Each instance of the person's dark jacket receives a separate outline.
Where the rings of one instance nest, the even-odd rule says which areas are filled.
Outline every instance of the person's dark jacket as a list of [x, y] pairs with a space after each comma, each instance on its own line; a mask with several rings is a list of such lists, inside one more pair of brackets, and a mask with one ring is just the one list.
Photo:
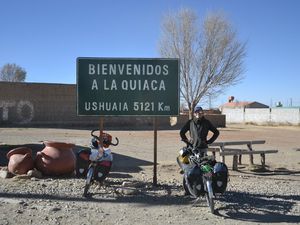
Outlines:
[[[209, 144], [213, 143], [217, 138], [219, 136], [219, 132], [211, 123], [211, 122], [204, 117], [200, 118], [202, 119], [197, 119], [195, 118], [190, 120], [184, 125], [180, 131], [180, 135], [183, 141], [187, 141], [186, 132], [190, 131], [191, 142], [194, 148], [203, 149], [203, 148], [207, 148]], [[213, 132], [213, 136], [208, 140], [207, 141], [207, 136], [209, 131]]]

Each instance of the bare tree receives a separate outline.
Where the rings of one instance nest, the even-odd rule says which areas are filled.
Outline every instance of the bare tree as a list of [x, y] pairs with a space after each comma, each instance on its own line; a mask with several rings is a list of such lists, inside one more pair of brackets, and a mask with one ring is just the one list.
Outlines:
[[173, 14], [169, 14], [164, 17], [162, 21], [162, 35], [159, 44], [160, 53], [162, 57], [173, 58], [180, 58], [180, 92], [181, 96], [186, 102], [188, 106], [190, 118], [192, 118], [194, 108], [200, 101], [204, 101], [208, 96], [215, 97], [221, 94], [226, 88], [239, 82], [243, 77], [243, 62], [245, 55], [245, 44], [238, 41], [236, 33], [232, 29], [231, 25], [221, 13], [212, 13], [207, 16], [201, 27], [197, 22], [198, 19], [194, 11], [187, 9], [182, 9], [178, 12]]
[[24, 82], [26, 78], [26, 71], [21, 67], [15, 64], [11, 64], [7, 63], [1, 68], [0, 73], [0, 81], [18, 82]]

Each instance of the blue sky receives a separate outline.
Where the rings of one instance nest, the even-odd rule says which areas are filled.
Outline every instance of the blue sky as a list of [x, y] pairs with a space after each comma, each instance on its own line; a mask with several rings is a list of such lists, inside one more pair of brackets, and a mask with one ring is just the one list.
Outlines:
[[222, 11], [227, 17], [237, 31], [239, 40], [247, 43], [247, 56], [245, 62], [245, 79], [237, 85], [228, 89], [220, 96], [212, 101], [212, 106], [218, 106], [227, 101], [229, 95], [233, 95], [238, 101], [258, 101], [268, 105], [281, 101], [286, 107], [291, 103], [300, 106], [300, 96], [299, 92], [300, 78], [300, 1], [295, 0], [177, 0], [84, 0], [25, 0], [0, 0], [0, 67], [7, 63], [16, 63], [27, 71], [27, 82], [76, 84], [76, 57], [131, 57], [152, 58], [159, 57], [158, 48], [158, 41], [161, 33], [160, 26], [163, 15], [171, 11], [176, 11], [183, 7], [191, 8], [196, 12], [200, 20], [210, 11]]

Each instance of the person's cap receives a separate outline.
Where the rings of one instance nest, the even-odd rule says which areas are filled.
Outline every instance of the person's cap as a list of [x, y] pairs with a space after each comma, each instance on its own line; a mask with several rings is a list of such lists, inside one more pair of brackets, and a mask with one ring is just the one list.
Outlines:
[[196, 106], [194, 109], [194, 113], [203, 112], [203, 108], [199, 106]]

